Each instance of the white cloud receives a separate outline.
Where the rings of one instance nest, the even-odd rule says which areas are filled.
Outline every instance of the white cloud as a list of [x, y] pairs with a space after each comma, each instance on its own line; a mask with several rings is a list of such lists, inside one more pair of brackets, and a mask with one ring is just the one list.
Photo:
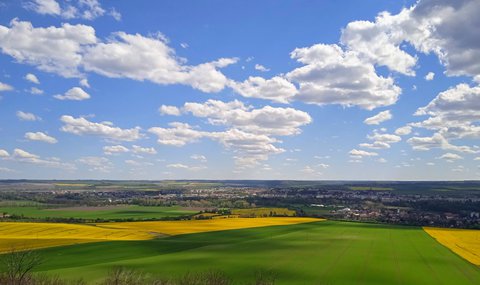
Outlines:
[[44, 15], [60, 15], [61, 13], [61, 9], [59, 3], [55, 0], [33, 0], [33, 1], [25, 3], [25, 7], [28, 9], [32, 10], [39, 14]]
[[160, 114], [165, 115], [179, 116], [181, 115], [181, 111], [176, 107], [174, 106], [162, 105], [159, 109]]
[[168, 164], [167, 167], [170, 168], [183, 169], [187, 169], [190, 167], [184, 164], [178, 163], [174, 163], [176, 164]]
[[265, 72], [270, 71], [270, 69], [260, 64], [255, 64], [254, 68], [256, 68], [254, 69], [258, 71]]
[[137, 153], [148, 154], [152, 154], [152, 155], [157, 153], [157, 151], [152, 147], [143, 147], [135, 145], [134, 146], [133, 144], [132, 149], [133, 152], [139, 154]]
[[105, 76], [115, 78], [128, 78], [139, 81], [148, 80], [160, 84], [182, 84], [189, 85], [196, 89], [206, 92], [219, 92], [226, 86], [227, 78], [217, 69], [225, 67], [236, 62], [236, 58], [222, 58], [216, 61], [208, 62], [194, 66], [182, 65], [186, 60], [176, 57], [174, 50], [170, 48], [162, 37], [145, 37], [139, 34], [134, 35], [121, 32], [117, 32], [106, 42], [99, 43], [86, 49], [83, 60], [84, 68], [89, 71], [92, 71]]
[[0, 47], [2, 52], [11, 56], [18, 62], [33, 65], [43, 71], [56, 73], [66, 77], [72, 77], [79, 76], [78, 66], [81, 64], [83, 51], [85, 46], [96, 43], [95, 31], [92, 27], [83, 25], [73, 25], [66, 23], [60, 27], [34, 28], [30, 22], [25, 22], [15, 19], [10, 22], [10, 28], [5, 26], [0, 25]]
[[90, 88], [90, 86], [88, 80], [89, 79], [84, 78], [80, 80], [79, 83], [81, 86], [88, 88]]
[[412, 127], [410, 126], [406, 126], [398, 128], [395, 130], [395, 134], [398, 135], [402, 136], [410, 134], [412, 130]]
[[23, 121], [38, 121], [42, 119], [38, 116], [32, 113], [25, 112], [21, 111], [17, 111], [16, 114], [17, 118]]
[[183, 169], [191, 171], [197, 171], [202, 170], [207, 168], [204, 166], [193, 166], [187, 165], [180, 163], [175, 163], [173, 164], [168, 164], [167, 167], [170, 168], [179, 169]]
[[368, 135], [367, 138], [374, 141], [387, 143], [391, 144], [392, 143], [396, 143], [400, 141], [401, 141], [401, 137], [397, 136], [398, 135], [382, 133], [374, 132], [374, 134], [372, 135]]
[[300, 133], [300, 127], [310, 123], [313, 119], [305, 112], [291, 108], [276, 108], [268, 106], [258, 109], [253, 109], [249, 106], [246, 106], [241, 102], [237, 100], [229, 102], [224, 102], [211, 99], [204, 103], [190, 103], [188, 102], [184, 104], [183, 111], [191, 114], [197, 117], [203, 117], [207, 118], [211, 124], [220, 125], [231, 126], [244, 131], [258, 134], [279, 135], [292, 135]]
[[201, 162], [207, 162], [207, 158], [203, 155], [195, 154], [194, 154], [189, 157], [195, 160], [197, 160]]
[[404, 10], [397, 15], [392, 16], [387, 12], [382, 12], [376, 17], [375, 22], [363, 21], [358, 21], [350, 22], [342, 32], [341, 41], [346, 46], [348, 50], [358, 53], [360, 57], [369, 62], [382, 66], [386, 66], [391, 70], [407, 75], [415, 75], [413, 68], [417, 62], [417, 58], [400, 49], [400, 45], [404, 40], [402, 32], [392, 28], [397, 26], [409, 16], [409, 12]]
[[284, 78], [279, 76], [276, 76], [270, 79], [265, 79], [261, 77], [256, 77], [251, 76], [246, 81], [240, 82], [230, 81], [228, 84], [235, 92], [245, 97], [250, 98], [255, 98], [266, 99], [277, 102], [282, 103], [288, 103], [298, 92], [296, 87], [290, 82]]
[[202, 132], [194, 129], [188, 124], [184, 123], [174, 122], [169, 124], [170, 128], [153, 127], [148, 130], [151, 133], [155, 134], [158, 138], [157, 142], [160, 144], [175, 146], [179, 147], [189, 143], [195, 142], [204, 137], [208, 135], [206, 132]]
[[[24, 3], [24, 7], [37, 13], [43, 15], [47, 15], [58, 16], [65, 19], [70, 19], [79, 18], [87, 20], [93, 20], [104, 15], [106, 11], [102, 7], [98, 0], [89, 0], [67, 1], [63, 2], [61, 6], [56, 0], [35, 0]], [[116, 20], [121, 19], [121, 15], [113, 9], [109, 13], [107, 13], [116, 19]]]
[[36, 84], [40, 84], [40, 82], [37, 77], [33, 74], [31, 73], [29, 73], [25, 75], [25, 79], [31, 82]]
[[385, 111], [383, 111], [375, 115], [364, 120], [364, 123], [368, 125], [378, 125], [383, 122], [389, 120], [393, 117], [389, 109]]
[[343, 51], [341, 47], [337, 45], [330, 45], [318, 44], [313, 46], [304, 48], [297, 48], [291, 53], [291, 57], [306, 65], [289, 72], [286, 77], [301, 86], [299, 92], [294, 99], [308, 103], [321, 105], [330, 104], [339, 104], [343, 106], [358, 106], [365, 109], [370, 110], [378, 107], [392, 105], [396, 102], [401, 92], [400, 88], [394, 84], [394, 80], [389, 77], [385, 78], [376, 74], [374, 66], [358, 57], [356, 53], [348, 51]]
[[430, 81], [434, 79], [435, 73], [431, 72], [430, 72], [425, 76], [425, 80]]
[[88, 171], [97, 171], [106, 173], [111, 172], [112, 168], [113, 170], [113, 165], [111, 161], [107, 158], [103, 157], [89, 156], [85, 156], [87, 157], [82, 157], [78, 159], [77, 158], [77, 162], [84, 164], [90, 167]]
[[66, 163], [61, 161], [57, 158], [42, 158], [39, 156], [18, 148], [15, 148], [12, 155], [8, 158], [11, 160], [24, 163], [39, 165], [46, 167], [58, 168], [68, 170], [72, 170], [76, 169], [75, 165], [70, 163]]
[[387, 163], [388, 161], [384, 158], [380, 158], [375, 161], [382, 163]]
[[40, 141], [45, 142], [50, 144], [54, 144], [58, 142], [56, 138], [50, 136], [42, 132], [27, 132], [24, 137], [29, 140], [36, 141]]
[[476, 12], [480, 10], [480, 2], [475, 0], [452, 1], [422, 0], [412, 7], [405, 9], [393, 16], [387, 12], [380, 13], [374, 22], [360, 21], [350, 23], [342, 33], [342, 42], [347, 45], [349, 49], [357, 51], [363, 56], [380, 65], [384, 65], [393, 70], [409, 75], [414, 75], [413, 68], [416, 63], [416, 58], [400, 48], [403, 43], [408, 42], [418, 51], [425, 53], [433, 53], [437, 55], [441, 62], [446, 68], [446, 75], [465, 75], [474, 77], [480, 75], [480, 63], [475, 59], [480, 57], [480, 48], [477, 41], [479, 34], [477, 30], [470, 27], [480, 26], [480, 21]]
[[61, 128], [62, 131], [78, 135], [91, 135], [98, 136], [114, 140], [121, 141], [134, 141], [139, 139], [143, 136], [140, 132], [140, 127], [137, 127], [129, 129], [122, 129], [118, 127], [113, 126], [113, 124], [109, 122], [103, 122], [99, 123], [91, 122], [86, 119], [82, 117], [77, 118], [67, 115], [62, 115], [61, 120], [64, 124]]
[[0, 82], [0, 92], [3, 91], [10, 91], [14, 89], [13, 87], [5, 83]]
[[441, 149], [454, 151], [466, 153], [474, 153], [479, 152], [468, 146], [457, 146], [452, 144], [448, 142], [448, 140], [439, 133], [435, 133], [430, 137], [412, 137], [406, 141], [411, 145], [414, 150], [418, 150], [425, 151], [435, 148], [439, 148]]
[[44, 93], [44, 91], [36, 87], [31, 87], [29, 91], [29, 93], [33, 94], [34, 95], [40, 95]]
[[5, 158], [5, 157], [9, 157], [9, 154], [6, 150], [0, 149], [0, 157]]
[[104, 146], [103, 148], [104, 154], [109, 155], [113, 155], [119, 153], [124, 153], [129, 152], [129, 149], [121, 145], [113, 145], [111, 146]]
[[74, 87], [70, 89], [63, 95], [54, 95], [53, 97], [59, 100], [70, 100], [79, 101], [86, 100], [90, 98], [90, 95], [84, 91], [84, 90], [79, 87]]
[[376, 141], [372, 143], [363, 143], [359, 144], [360, 147], [374, 149], [387, 149], [391, 147], [389, 143], [382, 142], [378, 141]]
[[378, 153], [374, 152], [363, 151], [363, 150], [352, 149], [349, 153], [351, 157], [356, 159], [360, 159], [364, 157], [367, 157], [378, 156]]
[[113, 17], [116, 21], [121, 21], [122, 17], [121, 13], [116, 10], [115, 8], [111, 8], [108, 14]]
[[459, 160], [464, 158], [460, 156], [460, 155], [452, 153], [448, 153], [444, 154], [442, 156], [438, 157], [438, 159], [442, 159], [446, 160], [450, 162], [453, 162], [455, 160]]

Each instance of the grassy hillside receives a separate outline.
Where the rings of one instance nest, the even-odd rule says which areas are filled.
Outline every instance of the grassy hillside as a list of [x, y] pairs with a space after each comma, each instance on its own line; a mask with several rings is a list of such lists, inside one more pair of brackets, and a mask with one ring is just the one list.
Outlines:
[[420, 228], [403, 227], [326, 221], [314, 223], [183, 235], [144, 241], [120, 241], [78, 245], [40, 250], [46, 261], [41, 267], [41, 271], [72, 278], [82, 277], [92, 281], [99, 280], [114, 264], [138, 269], [160, 276], [180, 275], [188, 271], [192, 272], [213, 269], [223, 270], [231, 277], [240, 282], [251, 280], [254, 271], [261, 269], [270, 270], [278, 274], [278, 284], [447, 284], [480, 284], [480, 269], [464, 260], [437, 242]]

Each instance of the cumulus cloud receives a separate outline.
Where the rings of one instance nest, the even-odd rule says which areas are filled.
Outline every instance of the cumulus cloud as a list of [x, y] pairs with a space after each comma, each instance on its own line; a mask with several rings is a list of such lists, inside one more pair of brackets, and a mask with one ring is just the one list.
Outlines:
[[401, 136], [407, 135], [411, 133], [412, 131], [412, 127], [410, 126], [405, 126], [398, 128], [395, 130], [395, 134]]
[[79, 87], [74, 87], [70, 89], [63, 95], [54, 95], [53, 97], [59, 100], [68, 100], [79, 101], [86, 100], [90, 98], [90, 95], [84, 91], [84, 90]]
[[375, 115], [364, 120], [364, 123], [368, 125], [378, 125], [383, 122], [389, 120], [393, 117], [389, 109], [385, 111], [383, 111]]
[[270, 106], [266, 106], [258, 109], [254, 109], [237, 100], [229, 102], [224, 102], [211, 99], [204, 103], [192, 103], [188, 102], [184, 104], [183, 111], [191, 114], [197, 117], [207, 118], [210, 123], [216, 125], [220, 125], [231, 126], [244, 131], [259, 134], [282, 135], [292, 135], [300, 133], [300, 127], [309, 124], [312, 120], [308, 113], [291, 108], [275, 108]]
[[113, 164], [109, 159], [104, 157], [90, 156], [85, 156], [87, 157], [82, 157], [76, 160], [78, 162], [85, 165], [89, 167], [89, 171], [97, 171], [106, 173], [110, 172], [113, 168]]
[[[153, 36], [143, 36], [139, 34], [128, 34], [124, 32], [118, 32], [114, 33], [104, 41], [96, 39], [94, 27], [83, 25], [64, 24], [60, 27], [34, 28], [31, 23], [15, 19], [10, 22], [10, 27], [0, 25], [0, 47], [3, 53], [10, 55], [18, 62], [32, 65], [43, 71], [52, 72], [65, 77], [83, 77], [82, 72], [87, 71], [113, 78], [127, 78], [140, 81], [147, 80], [159, 84], [184, 84], [205, 92], [218, 92], [225, 88], [229, 80], [218, 70], [237, 62], [238, 58], [224, 58], [196, 65], [186, 65], [186, 59], [177, 57], [174, 50], [169, 46], [164, 36], [157, 34]], [[86, 0], [79, 2], [92, 3], [97, 1]]]
[[378, 153], [374, 152], [370, 152], [362, 150], [352, 149], [349, 153], [351, 158], [356, 159], [362, 159], [360, 158], [367, 157], [378, 156]]
[[451, 144], [448, 140], [439, 133], [435, 133], [430, 137], [412, 137], [406, 141], [411, 145], [414, 150], [426, 151], [435, 148], [439, 148], [444, 150], [448, 150], [466, 153], [477, 153], [478, 151], [468, 146], [459, 146]]
[[207, 168], [204, 166], [193, 166], [180, 163], [175, 163], [173, 164], [168, 164], [167, 166], [168, 168], [181, 169], [192, 171], [197, 171], [202, 170]]
[[280, 76], [276, 76], [270, 79], [265, 79], [261, 77], [254, 77], [252, 76], [242, 82], [230, 81], [228, 84], [235, 92], [245, 97], [250, 98], [255, 98], [266, 99], [277, 102], [282, 103], [288, 103], [297, 93], [297, 89], [294, 84], [293, 84], [286, 79]]
[[480, 55], [480, 48], [478, 44], [479, 32], [471, 27], [480, 26], [480, 21], [476, 12], [480, 10], [480, 2], [473, 0], [452, 1], [422, 0], [412, 7], [403, 9], [400, 13], [393, 15], [387, 12], [383, 12], [378, 15], [374, 22], [364, 21], [358, 21], [348, 24], [342, 34], [342, 41], [349, 49], [357, 52], [371, 61], [377, 64], [386, 66], [390, 69], [408, 75], [414, 75], [413, 67], [416, 63], [416, 56], [411, 55], [401, 48], [403, 43], [408, 42], [418, 51], [425, 53], [433, 53], [437, 55], [441, 62], [446, 68], [447, 75], [465, 75], [474, 77], [480, 75], [480, 63], [476, 60]]
[[5, 91], [10, 91], [14, 89], [13, 87], [5, 83], [0, 82], [0, 92]]
[[159, 109], [160, 114], [165, 115], [180, 116], [181, 114], [181, 113], [180, 109], [174, 106], [172, 106], [162, 105]]
[[203, 155], [195, 154], [194, 154], [189, 157], [195, 160], [197, 160], [201, 162], [207, 162], [207, 158]]
[[82, 60], [82, 53], [85, 46], [97, 43], [95, 31], [92, 27], [78, 24], [74, 25], [66, 23], [60, 27], [34, 28], [30, 22], [20, 21], [15, 19], [10, 22], [10, 27], [0, 25], [0, 48], [3, 53], [11, 56], [18, 62], [33, 65], [43, 71], [56, 73], [66, 77], [75, 77], [80, 75], [78, 68]]
[[76, 169], [75, 165], [71, 163], [67, 163], [63, 162], [57, 158], [42, 158], [39, 156], [18, 148], [15, 148], [12, 154], [9, 158], [10, 160], [19, 162], [24, 163], [39, 165], [46, 167], [58, 168], [68, 170], [72, 170]]
[[99, 43], [93, 46], [89, 47], [84, 55], [83, 63], [86, 70], [95, 72], [108, 77], [117, 78], [128, 78], [141, 81], [148, 80], [160, 84], [182, 84], [189, 85], [204, 92], [219, 92], [226, 86], [227, 78], [217, 69], [225, 67], [236, 62], [236, 58], [224, 58], [214, 61], [193, 66], [184, 65], [185, 60], [177, 57], [173, 49], [168, 46], [163, 37], [146, 37], [139, 34], [134, 35], [121, 32], [117, 32], [106, 42]]
[[207, 133], [192, 128], [189, 124], [177, 122], [169, 123], [170, 128], [153, 127], [148, 130], [151, 133], [155, 134], [158, 138], [157, 142], [160, 144], [175, 146], [179, 147], [189, 143], [195, 142], [204, 137], [207, 136]]
[[420, 122], [413, 123], [409, 124], [414, 127], [422, 128], [437, 131], [432, 137], [417, 138], [413, 138], [409, 141], [414, 149], [426, 150], [435, 147], [462, 152], [471, 153], [477, 152], [472, 147], [466, 146], [455, 146], [449, 141], [465, 138], [476, 139], [480, 138], [480, 126], [477, 125], [480, 121], [480, 86], [476, 86], [472, 87], [467, 84], [460, 84], [445, 91], [439, 93], [427, 106], [419, 108], [414, 115], [421, 116], [427, 115], [428, 118]]
[[31, 87], [28, 92], [34, 95], [40, 95], [44, 93], [44, 91], [36, 87]]
[[36, 141], [47, 142], [45, 143], [54, 144], [58, 142], [58, 140], [57, 139], [42, 132], [27, 132], [24, 137], [29, 140]]
[[0, 157], [2, 158], [9, 157], [9, 153], [5, 150], [4, 149], [0, 149]]
[[[70, 19], [79, 18], [87, 20], [93, 20], [106, 14], [106, 10], [101, 5], [98, 0], [89, 0], [67, 1], [63, 2], [61, 6], [57, 0], [32, 0], [24, 3], [24, 7], [37, 13], [43, 15], [57, 16], [66, 19]], [[117, 20], [121, 19], [120, 13], [113, 9], [108, 14]]]
[[464, 158], [460, 156], [460, 155], [452, 153], [448, 153], [444, 154], [442, 156], [438, 157], [438, 159], [442, 159], [446, 160], [450, 162], [454, 162], [453, 161], [462, 159]]
[[377, 141], [376, 141], [372, 143], [363, 143], [359, 144], [360, 147], [374, 149], [387, 149], [391, 147], [392, 146], [388, 143]]
[[143, 147], [136, 145], [132, 145], [132, 150], [134, 153], [141, 154], [152, 154], [152, 155], [157, 153], [157, 151], [152, 147]]
[[300, 85], [299, 93], [294, 98], [307, 103], [322, 105], [329, 104], [338, 104], [344, 106], [358, 106], [365, 109], [370, 110], [378, 107], [392, 105], [397, 101], [401, 91], [400, 87], [396, 86], [393, 79], [389, 77], [383, 77], [376, 74], [373, 64], [367, 62], [358, 57], [356, 53], [349, 51], [344, 51], [340, 46], [334, 45], [317, 44], [310, 47], [295, 49], [290, 56], [305, 65], [290, 72], [286, 75], [288, 79]]
[[40, 82], [37, 77], [33, 74], [31, 73], [29, 73], [25, 75], [25, 79], [31, 82], [36, 84], [40, 84]]
[[260, 64], [255, 64], [254, 68], [256, 68], [254, 69], [258, 71], [265, 72], [270, 71], [270, 69]]
[[90, 83], [89, 85], [88, 79], [84, 78], [80, 80], [79, 83], [81, 86], [88, 88], [90, 88]]
[[42, 119], [38, 116], [32, 113], [25, 112], [21, 111], [17, 111], [16, 114], [17, 118], [22, 121], [38, 121]]
[[129, 152], [129, 149], [121, 145], [113, 145], [111, 146], [104, 146], [103, 148], [104, 154], [109, 155], [111, 155], [119, 153], [124, 153]]
[[[209, 124], [226, 127], [224, 131], [211, 132], [203, 131], [184, 123], [170, 123], [170, 128], [155, 127], [148, 130], [159, 138], [157, 143], [175, 146], [183, 146], [188, 143], [192, 143], [204, 138], [219, 142], [227, 149], [233, 152], [238, 167], [254, 166], [263, 160], [267, 160], [269, 155], [281, 153], [286, 150], [273, 145], [280, 142], [274, 136], [286, 136], [295, 135], [301, 132], [301, 127], [311, 122], [311, 117], [305, 112], [291, 108], [276, 108], [269, 106], [256, 109], [237, 100], [226, 102], [211, 99], [203, 103], [186, 102], [182, 108], [172, 109], [176, 112], [186, 113], [201, 118], [206, 118]], [[164, 111], [169, 110], [164, 107]]]
[[430, 81], [434, 79], [435, 73], [431, 72], [430, 72], [425, 76], [425, 80]]
[[123, 129], [115, 126], [110, 122], [103, 122], [97, 123], [88, 121], [87, 119], [82, 117], [76, 118], [72, 116], [67, 115], [63, 115], [60, 120], [65, 124], [61, 127], [61, 131], [71, 133], [77, 135], [89, 135], [98, 136], [113, 140], [120, 141], [134, 141], [139, 139], [143, 136], [140, 132], [140, 127], [137, 127], [129, 129]]

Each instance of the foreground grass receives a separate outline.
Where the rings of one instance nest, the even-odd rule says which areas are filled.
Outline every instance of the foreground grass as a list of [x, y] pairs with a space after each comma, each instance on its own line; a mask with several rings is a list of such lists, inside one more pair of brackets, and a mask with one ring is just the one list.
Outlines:
[[284, 226], [278, 226], [180, 235], [144, 241], [123, 241], [96, 243], [46, 249], [39, 251], [46, 261], [38, 270], [43, 273], [64, 276], [70, 278], [85, 278], [90, 284], [102, 280], [113, 266], [122, 266], [160, 277], [177, 278], [188, 272], [203, 272], [211, 269], [220, 270], [239, 284], [251, 281], [251, 273], [256, 270], [265, 270], [276, 273], [278, 284], [330, 284], [443, 284], [447, 285], [480, 284], [480, 269], [458, 256], [442, 245], [438, 243], [420, 228], [325, 221]]
[[31, 249], [73, 244], [121, 240], [146, 240], [155, 238], [161, 236], [227, 230], [278, 225], [285, 225], [317, 221], [320, 219], [306, 218], [288, 218], [276, 217], [274, 218], [254, 218], [256, 219], [243, 218], [199, 220], [163, 221], [141, 222], [128, 222], [84, 224], [46, 223], [12, 222], [8, 222], [0, 223], [0, 252], [7, 252], [14, 248], [18, 250], [25, 249]]
[[439, 242], [447, 247], [457, 254], [474, 264], [480, 266], [480, 230], [454, 229], [436, 228], [428, 227], [424, 227], [425, 231]]

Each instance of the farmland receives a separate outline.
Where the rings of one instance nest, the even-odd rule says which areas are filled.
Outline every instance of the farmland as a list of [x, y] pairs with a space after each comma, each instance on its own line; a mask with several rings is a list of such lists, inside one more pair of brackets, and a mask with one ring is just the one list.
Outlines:
[[150, 206], [128, 205], [120, 205], [101, 207], [54, 207], [47, 205], [34, 205], [36, 206], [23, 205], [19, 206], [9, 205], [4, 206], [0, 206], [0, 213], [5, 213], [11, 215], [22, 216], [28, 218], [63, 218], [94, 219], [102, 219], [106, 220], [113, 219], [156, 219], [168, 217], [174, 217], [192, 215], [198, 212], [175, 206], [166, 207]]
[[458, 256], [432, 238], [421, 227], [406, 227], [343, 222], [323, 221], [310, 223], [186, 234], [140, 241], [113, 241], [83, 244], [43, 249], [38, 251], [46, 260], [38, 270], [45, 273], [77, 278], [84, 277], [91, 283], [100, 280], [112, 266], [123, 266], [144, 271], [155, 276], [179, 276], [188, 271], [196, 272], [213, 268], [221, 270], [238, 282], [250, 281], [254, 271], [260, 269], [272, 271], [277, 275], [277, 284], [460, 284], [480, 284], [480, 269]]
[[472, 263], [480, 266], [480, 231], [478, 230], [450, 229], [425, 227], [424, 230], [439, 242], [447, 247], [457, 254], [461, 256]]
[[285, 225], [317, 221], [320, 219], [306, 218], [264, 218], [252, 219], [236, 218], [234, 219], [214, 219], [208, 220], [174, 221], [134, 222], [83, 224], [45, 223], [37, 223], [5, 222], [0, 224], [0, 252], [7, 252], [12, 249], [30, 249], [82, 243], [122, 240], [146, 240], [165, 235], [173, 235], [247, 228], [277, 225]]

